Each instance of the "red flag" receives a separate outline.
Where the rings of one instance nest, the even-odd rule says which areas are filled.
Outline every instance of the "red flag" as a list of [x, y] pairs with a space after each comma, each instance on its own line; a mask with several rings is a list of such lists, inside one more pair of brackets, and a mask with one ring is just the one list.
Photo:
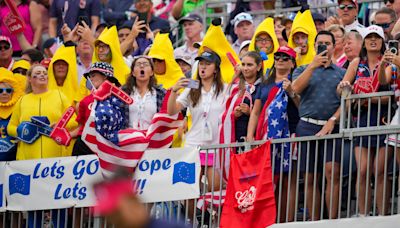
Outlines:
[[233, 155], [231, 159], [229, 179], [227, 187], [223, 211], [222, 211], [220, 227], [239, 227], [243, 228], [266, 227], [275, 223], [276, 219], [276, 210], [272, 178], [272, 174], [270, 152], [270, 143], [268, 140], [266, 143], [246, 153]]

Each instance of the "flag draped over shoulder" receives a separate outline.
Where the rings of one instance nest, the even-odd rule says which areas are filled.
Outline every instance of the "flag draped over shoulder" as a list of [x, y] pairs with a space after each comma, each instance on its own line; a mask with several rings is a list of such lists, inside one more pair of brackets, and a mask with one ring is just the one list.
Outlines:
[[[256, 140], [266, 140], [284, 138], [290, 138], [289, 127], [287, 110], [288, 102], [288, 96], [282, 87], [282, 82], [279, 82], [270, 92], [268, 98], [260, 115], [257, 127]], [[274, 156], [275, 162], [274, 160], [275, 173], [279, 173], [281, 169], [281, 162], [282, 163], [284, 173], [289, 171], [290, 147], [290, 143], [284, 143], [282, 144], [275, 144]]]
[[[170, 146], [172, 142], [173, 136], [177, 128], [183, 124], [183, 116], [179, 113], [172, 116], [168, 115], [166, 111], [168, 98], [170, 93], [170, 90], [166, 95], [160, 112], [155, 114], [147, 131], [145, 130], [126, 129], [122, 130], [118, 129], [120, 120], [118, 119], [119, 115], [121, 101], [115, 96], [111, 96], [103, 101], [95, 100], [93, 104], [91, 113], [82, 134], [82, 138], [89, 148], [97, 154], [99, 158], [100, 164], [104, 174], [108, 175], [112, 173], [116, 166], [121, 166], [133, 172], [142, 155], [146, 149], [153, 149], [166, 148]], [[108, 112], [108, 115], [104, 114]]]
[[310, 10], [307, 10], [302, 13], [300, 12], [299, 11], [294, 19], [291, 31], [288, 42], [288, 46], [294, 49], [297, 47], [293, 41], [293, 35], [298, 32], [300, 32], [304, 33], [308, 35], [308, 50], [306, 54], [305, 55], [297, 54], [296, 63], [297, 66], [301, 66], [303, 65], [310, 64], [312, 61], [316, 53], [314, 48], [315, 38], [317, 34], [317, 31], [313, 20], [312, 15]]
[[264, 76], [269, 68], [270, 69], [271, 69], [274, 63], [274, 54], [279, 48], [279, 43], [275, 33], [274, 24], [274, 19], [270, 17], [269, 17], [259, 24], [251, 40], [251, 42], [249, 46], [249, 51], [258, 51], [255, 45], [256, 41], [255, 40], [257, 36], [264, 33], [268, 34], [271, 38], [273, 43], [273, 48], [272, 52], [267, 55], [268, 59], [263, 61], [263, 70]]
[[164, 74], [160, 74], [154, 73], [157, 80], [157, 84], [161, 84], [165, 89], [170, 89], [180, 78], [185, 76], [178, 64], [175, 60], [174, 55], [174, 50], [168, 33], [164, 33], [162, 34], [158, 33], [155, 38], [151, 47], [148, 55], [153, 58], [164, 60], [166, 66], [166, 70]]
[[[250, 93], [246, 89], [242, 95], [238, 85], [232, 85], [231, 93], [225, 105], [225, 110], [223, 114], [222, 113], [221, 123], [219, 127], [220, 143], [225, 144], [233, 143], [236, 141], [235, 130], [235, 123], [234, 108], [244, 102], [245, 98], [250, 100], [250, 107], [252, 107], [252, 98]], [[231, 153], [236, 151], [234, 148], [227, 148], [219, 150], [219, 156], [217, 156], [217, 168], [222, 169], [223, 178], [226, 182], [228, 180], [229, 168]]]

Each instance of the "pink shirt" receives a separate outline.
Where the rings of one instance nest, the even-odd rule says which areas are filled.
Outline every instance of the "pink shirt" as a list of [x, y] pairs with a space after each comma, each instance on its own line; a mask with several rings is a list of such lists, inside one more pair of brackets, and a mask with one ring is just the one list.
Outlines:
[[[21, 4], [17, 6], [18, 10], [26, 25], [25, 27], [24, 34], [29, 43], [32, 44], [34, 35], [32, 27], [30, 23], [30, 16], [29, 5], [30, 3], [29, 0], [27, 4]], [[4, 19], [10, 12], [9, 8], [5, 5], [0, 5], [0, 28], [2, 35], [4, 35], [10, 37], [10, 38], [12, 45], [14, 51], [21, 51], [21, 48], [19, 44], [16, 36], [10, 34], [10, 33], [7, 28], [3, 22]]]

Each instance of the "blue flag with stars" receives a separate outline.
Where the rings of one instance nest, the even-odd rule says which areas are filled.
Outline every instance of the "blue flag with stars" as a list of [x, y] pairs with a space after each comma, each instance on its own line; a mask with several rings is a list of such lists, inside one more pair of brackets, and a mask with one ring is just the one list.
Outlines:
[[[274, 100], [272, 101], [267, 110], [268, 114], [268, 124], [267, 139], [273, 139], [286, 138], [290, 137], [289, 128], [287, 109], [288, 101], [288, 96], [282, 87], [282, 82], [277, 84], [279, 88]], [[282, 166], [283, 172], [289, 172], [290, 147], [289, 143], [282, 144], [275, 144], [274, 156], [275, 160], [274, 167], [275, 165], [274, 172], [279, 174]]]
[[194, 163], [179, 162], [174, 165], [173, 174], [173, 184], [180, 182], [183, 182], [189, 184], [194, 184], [196, 180], [195, 179], [196, 175], [195, 174], [195, 163]]
[[30, 175], [25, 175], [18, 173], [14, 174], [9, 176], [9, 191], [10, 195], [12, 195], [18, 193], [24, 195], [29, 195], [30, 193]]

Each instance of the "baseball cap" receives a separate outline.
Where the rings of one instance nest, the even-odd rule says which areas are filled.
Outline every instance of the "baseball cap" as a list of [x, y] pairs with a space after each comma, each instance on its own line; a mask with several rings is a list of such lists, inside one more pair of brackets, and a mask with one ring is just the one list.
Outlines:
[[251, 41], [252, 40], [246, 40], [242, 42], [239, 48], [239, 52], [244, 48], [249, 45], [250, 45]]
[[371, 26], [364, 28], [362, 33], [361, 33], [363, 37], [364, 40], [368, 35], [375, 33], [379, 35], [382, 39], [385, 39], [384, 32], [382, 28], [382, 27], [375, 25], [371, 25]]
[[318, 13], [312, 13], [313, 21], [318, 21], [325, 22], [326, 20], [326, 19], [322, 14]]
[[181, 25], [186, 21], [196, 21], [202, 24], [203, 24], [203, 20], [201, 16], [197, 14], [193, 13], [191, 13], [187, 15], [179, 20], [179, 24]]
[[291, 48], [287, 46], [282, 46], [276, 51], [275, 55], [277, 53], [282, 53], [286, 54], [290, 56], [294, 59], [296, 59], [296, 52]]
[[[357, 8], [358, 6], [357, 0], [350, 0]], [[340, 3], [344, 1], [345, 0], [338, 0], [338, 4], [342, 4]]]
[[220, 65], [221, 61], [220, 57], [214, 52], [206, 51], [204, 52], [199, 56], [194, 59], [196, 60], [200, 60], [198, 61], [204, 60], [208, 62], [210, 62], [214, 63], [218, 66]]
[[117, 208], [118, 204], [122, 197], [129, 195], [133, 195], [134, 193], [133, 188], [133, 184], [131, 179], [118, 179], [116, 180], [103, 182], [98, 184], [94, 185], [94, 190], [97, 200], [96, 206], [94, 208], [94, 215], [106, 215], [111, 213]]
[[238, 14], [237, 14], [231, 22], [234, 26], [235, 28], [240, 22], [244, 21], [248, 21], [252, 23], [253, 23], [253, 17], [248, 13], [243, 12]]
[[184, 50], [178, 49], [177, 48], [174, 52], [175, 60], [181, 60], [190, 65], [192, 65], [191, 60], [191, 56], [183, 51]]
[[8, 42], [6, 43], [10, 43], [9, 44], [12, 49], [12, 44], [10, 38], [8, 36], [0, 35], [0, 42], [3, 41]]
[[296, 15], [295, 13], [291, 13], [286, 17], [282, 18], [282, 20], [281, 24], [285, 26], [288, 22], [293, 22]]

